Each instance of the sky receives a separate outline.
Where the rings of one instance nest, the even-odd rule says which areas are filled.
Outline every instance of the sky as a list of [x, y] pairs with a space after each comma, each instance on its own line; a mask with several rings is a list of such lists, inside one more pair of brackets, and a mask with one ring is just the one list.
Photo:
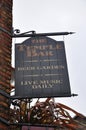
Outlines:
[[[35, 30], [37, 34], [38, 33], [57, 32], [66, 32], [64, 31], [73, 32], [77, 32], [75, 33], [76, 34], [64, 36], [66, 37], [60, 36], [61, 37], [56, 36], [50, 37], [56, 40], [64, 40], [65, 44], [66, 53], [68, 70], [69, 74], [70, 83], [71, 87], [71, 93], [79, 94], [78, 95], [77, 97], [61, 98], [55, 98], [55, 102], [60, 103], [62, 103], [72, 108], [80, 113], [84, 114], [86, 116], [86, 69], [86, 22], [86, 0], [13, 0], [13, 24], [14, 30], [19, 28], [21, 33], [33, 30]], [[14, 38], [16, 39], [13, 39], [12, 53], [13, 51], [12, 58], [12, 64], [13, 68], [15, 65], [14, 60], [15, 62], [14, 57], [15, 53], [14, 52], [14, 46], [16, 43], [20, 43], [24, 41], [26, 39], [24, 38]]]

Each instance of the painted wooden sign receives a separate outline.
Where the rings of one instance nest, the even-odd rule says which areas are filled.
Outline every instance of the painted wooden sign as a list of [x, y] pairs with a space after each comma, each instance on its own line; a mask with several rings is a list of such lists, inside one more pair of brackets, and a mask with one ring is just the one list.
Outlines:
[[64, 42], [62, 41], [57, 41], [47, 37], [33, 37], [26, 40], [21, 44], [16, 44], [15, 49], [15, 78], [16, 96], [26, 96], [30, 98], [49, 97], [67, 97], [71, 96], [70, 86], [68, 74], [66, 59], [64, 44]]

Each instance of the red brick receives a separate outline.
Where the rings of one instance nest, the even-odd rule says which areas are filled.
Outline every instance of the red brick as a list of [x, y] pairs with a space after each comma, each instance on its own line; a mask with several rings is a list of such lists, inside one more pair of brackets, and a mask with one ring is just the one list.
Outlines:
[[[12, 29], [11, 31], [12, 27], [12, 1], [14, 0], [0, 0], [0, 28], [4, 29], [2, 30], [1, 29], [0, 32], [0, 90], [2, 90], [9, 94], [10, 92], [10, 87], [11, 71], [11, 53], [12, 39], [11, 34], [10, 36]], [[7, 120], [8, 122], [9, 118], [8, 114], [9, 112], [9, 100], [5, 97], [0, 95], [0, 117], [1, 117]], [[0, 122], [0, 130], [7, 130], [9, 129], [7, 125], [3, 123]], [[5, 30], [6, 30], [5, 32], [3, 30]], [[6, 107], [6, 111], [5, 109]], [[9, 33], [6, 33], [7, 32]]]

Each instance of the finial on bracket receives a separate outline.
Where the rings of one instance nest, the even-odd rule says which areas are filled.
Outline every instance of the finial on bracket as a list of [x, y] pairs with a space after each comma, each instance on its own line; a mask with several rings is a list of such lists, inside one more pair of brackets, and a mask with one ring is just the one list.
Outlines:
[[71, 96], [74, 96], [72, 97], [77, 96], [78, 96], [78, 94], [71, 94]]

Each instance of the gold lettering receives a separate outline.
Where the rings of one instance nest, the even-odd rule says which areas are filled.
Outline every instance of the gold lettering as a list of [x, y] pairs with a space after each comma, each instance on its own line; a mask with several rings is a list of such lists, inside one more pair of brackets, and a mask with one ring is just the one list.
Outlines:
[[18, 71], [22, 71], [35, 70], [47, 70], [60, 69], [64, 69], [64, 66], [62, 65], [58, 65], [60, 66], [56, 65], [56, 66], [52, 65], [50, 66], [40, 66], [42, 67], [39, 66], [35, 67], [37, 66], [32, 66], [22, 67], [18, 67], [17, 69]]
[[53, 56], [53, 51], [48, 51], [50, 52], [46, 52], [46, 56]]
[[43, 51], [45, 52], [41, 52], [37, 55], [42, 56], [53, 56], [53, 52], [51, 51], [47, 52], [49, 51]]
[[39, 51], [38, 56], [45, 56], [45, 52], [40, 52]]
[[21, 85], [23, 85], [23, 81], [21, 81]]
[[33, 43], [46, 43], [46, 39], [44, 38], [40, 38], [42, 39], [34, 39], [30, 41]]
[[52, 88], [54, 86], [51, 84], [49, 84], [49, 88]]
[[26, 52], [27, 57], [31, 57], [31, 48], [28, 46], [27, 45]]
[[50, 88], [54, 86], [52, 85], [58, 84], [62, 84], [63, 82], [63, 80], [61, 79], [57, 79], [59, 80], [41, 80], [38, 82], [37, 80], [31, 81], [22, 81], [20, 82], [21, 86], [25, 85], [23, 86], [29, 86], [30, 84], [32, 88]]
[[36, 69], [39, 70], [40, 70], [40, 67], [38, 65]]
[[51, 80], [50, 83], [55, 84], [62, 84], [62, 80]]
[[40, 80], [40, 84], [49, 84], [49, 80]]
[[52, 84], [40, 84], [42, 85], [38, 84], [40, 85], [32, 85], [32, 88], [35, 89], [48, 88], [52, 88], [53, 87]]
[[30, 67], [30, 70], [35, 70], [35, 67]]
[[46, 69], [51, 69], [51, 66], [46, 66]]
[[56, 47], [56, 49], [63, 49], [63, 46], [59, 44], [57, 44]]
[[[39, 56], [53, 56], [53, 51], [51, 51], [49, 50], [54, 48], [52, 47], [54, 46], [50, 45], [48, 46], [47, 44], [46, 46], [44, 45], [42, 46], [27, 46], [26, 49], [26, 53], [27, 57], [31, 57], [32, 55], [32, 57]], [[49, 51], [47, 51], [48, 49]]]
[[24, 50], [24, 46], [23, 45], [19, 45], [18, 47], [19, 51], [23, 51]]
[[17, 70], [20, 71], [26, 71], [31, 70], [35, 70], [35, 67], [34, 66], [30, 67], [32, 66], [28, 67], [18, 67]]
[[28, 84], [31, 85], [32, 83], [32, 81], [28, 81]]
[[49, 50], [52, 49], [52, 45], [49, 45], [48, 48]]
[[33, 90], [34, 89], [37, 89], [39, 87], [36, 85], [32, 85]]
[[28, 83], [29, 82], [25, 81], [24, 85], [28, 85]]

